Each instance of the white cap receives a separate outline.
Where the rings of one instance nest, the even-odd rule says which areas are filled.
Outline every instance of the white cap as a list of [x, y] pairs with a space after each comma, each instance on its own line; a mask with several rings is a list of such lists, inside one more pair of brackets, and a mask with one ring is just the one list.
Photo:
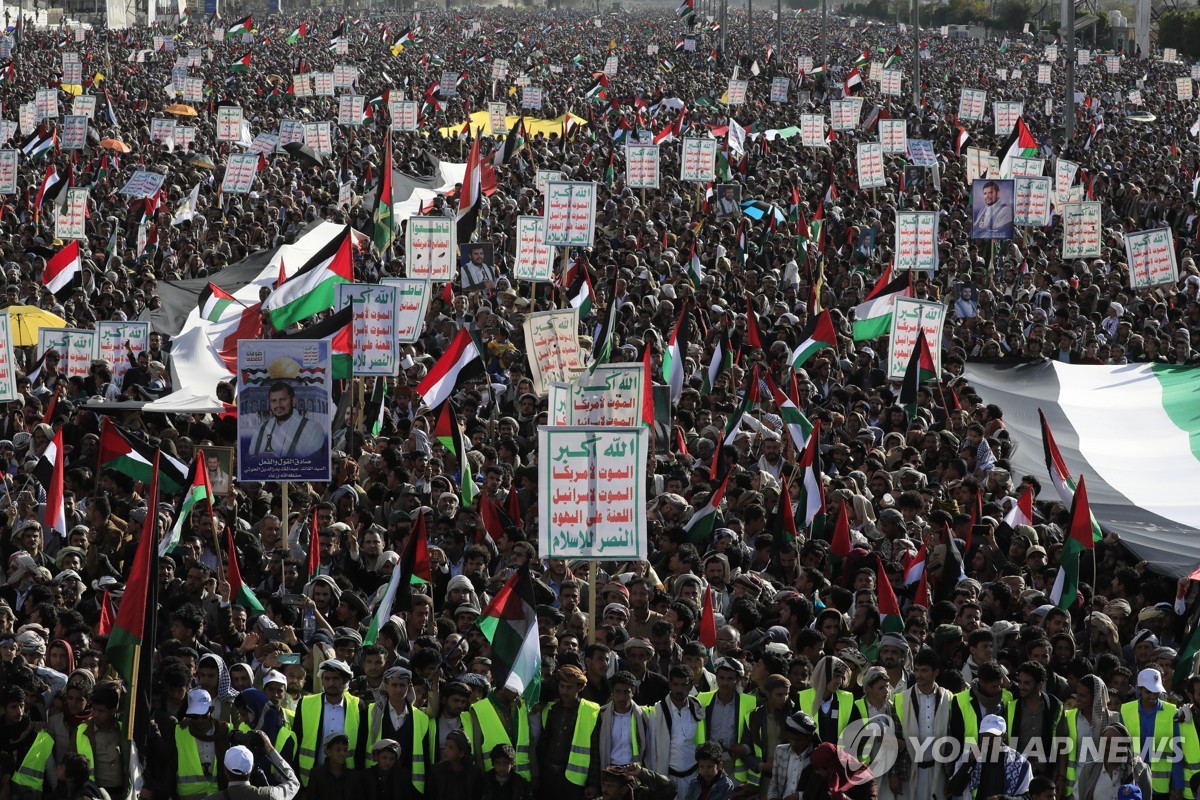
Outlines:
[[228, 749], [224, 757], [224, 766], [232, 773], [240, 775], [249, 775], [253, 768], [254, 762], [254, 758], [252, 753], [246, 746], [238, 745]]
[[287, 680], [284, 674], [276, 670], [270, 670], [263, 676], [263, 685], [264, 687], [272, 683], [278, 683], [287, 686]]
[[208, 714], [212, 706], [212, 702], [210, 694], [206, 690], [200, 689], [195, 689], [188, 692], [188, 703], [186, 711], [186, 715], [204, 715]]
[[996, 715], [986, 715], [980, 723], [980, 735], [993, 734], [1002, 734], [1006, 733], [1006, 722], [1003, 717]]
[[1142, 670], [1138, 673], [1137, 684], [1138, 688], [1144, 688], [1156, 693], [1164, 693], [1166, 690], [1162, 682], [1161, 672], [1153, 668], [1147, 668]]

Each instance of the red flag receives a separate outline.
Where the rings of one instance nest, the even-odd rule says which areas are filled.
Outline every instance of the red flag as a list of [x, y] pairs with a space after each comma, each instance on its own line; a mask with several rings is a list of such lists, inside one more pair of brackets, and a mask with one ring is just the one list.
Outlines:
[[710, 586], [705, 589], [700, 624], [698, 632], [698, 640], [707, 648], [711, 649], [716, 647], [716, 629], [712, 595], [713, 591]]
[[901, 610], [883, 562], [881, 558], [876, 553], [877, 591], [879, 613], [884, 616], [893, 615], [897, 617], [901, 615]]
[[277, 280], [272, 289], [277, 289], [287, 281], [285, 264], [283, 258], [281, 257], [279, 266], [279, 270]]
[[480, 495], [480, 513], [485, 531], [490, 538], [494, 541], [498, 541], [503, 536], [504, 526], [496, 507], [496, 502], [486, 495]]
[[653, 373], [651, 349], [650, 343], [646, 342], [643, 353], [643, 406], [642, 422], [649, 427], [653, 437], [654, 421], [654, 408], [652, 387], [653, 383]]
[[[310, 543], [306, 567], [306, 581], [312, 579], [318, 572], [320, 564], [320, 544], [318, 532], [318, 522], [317, 509], [313, 508], [311, 523]], [[283, 524], [288, 525], [287, 520]]]
[[111, 634], [116, 616], [112, 606], [110, 591], [104, 590], [102, 594], [100, 613], [100, 618], [98, 626], [98, 634], [103, 636]]
[[835, 522], [835, 527], [831, 545], [830, 552], [840, 558], [845, 559], [850, 553], [852, 548], [849, 522], [845, 502], [840, 506]]

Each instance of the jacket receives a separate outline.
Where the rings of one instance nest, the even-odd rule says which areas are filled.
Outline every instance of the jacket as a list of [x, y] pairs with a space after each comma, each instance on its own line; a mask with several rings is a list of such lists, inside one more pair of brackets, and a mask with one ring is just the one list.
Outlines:
[[[663, 775], [668, 775], [670, 771], [669, 765], [671, 753], [671, 732], [672, 716], [667, 704], [672, 703], [668, 696], [656, 704], [649, 712], [649, 753], [646, 763], [648, 769]], [[686, 702], [698, 725], [705, 717], [705, 710], [694, 696], [688, 696]], [[700, 744], [700, 740], [693, 743]]]
[[[728, 800], [735, 788], [733, 781], [726, 773], [720, 771], [709, 790], [706, 800]], [[687, 795], [679, 800], [696, 800], [700, 798], [703, 787], [699, 778], [689, 783]]]
[[[918, 731], [917, 709], [918, 705], [916, 698], [919, 691], [915, 685], [897, 695], [895, 699], [900, 725], [900, 733], [904, 747], [904, 758], [909, 767], [902, 776], [907, 786], [914, 786], [921, 769], [935, 769], [935, 779], [943, 777], [943, 771], [935, 766], [921, 767], [917, 760], [918, 754], [922, 753]], [[951, 711], [954, 700], [951, 692], [943, 687], [935, 686], [935, 710], [932, 734], [934, 742], [949, 735]], [[926, 758], [929, 751], [925, 750]]]
[[293, 800], [300, 788], [300, 782], [295, 772], [282, 756], [272, 748], [266, 754], [268, 759], [274, 767], [277, 774], [282, 776], [282, 783], [277, 786], [255, 787], [245, 780], [231, 781], [227, 788], [209, 796], [208, 800]]
[[767, 794], [767, 800], [778, 800], [802, 789], [800, 782], [810, 763], [811, 747], [802, 754], [796, 754], [788, 743], [776, 746], [774, 757], [774, 763]]
[[[1117, 773], [1120, 777], [1119, 784], [1136, 784], [1141, 788], [1143, 797], [1148, 799], [1152, 794], [1152, 789], [1150, 771], [1148, 765], [1138, 756], [1134, 756], [1132, 760], [1121, 768]], [[1103, 771], [1103, 763], [1099, 761], [1090, 761], [1080, 766], [1078, 773], [1074, 794], [1075, 798], [1087, 798], [1093, 796], [1096, 784]]]
[[[611, 759], [613, 722], [615, 713], [611, 702], [601, 707], [599, 718], [593, 737], [593, 752], [597, 757], [592, 760], [592, 770], [598, 774], [612, 765]], [[651, 744], [651, 720], [647, 710], [634, 703], [631, 708], [637, 738], [636, 749], [642, 757], [642, 763], [645, 764], [649, 758], [649, 748]]]

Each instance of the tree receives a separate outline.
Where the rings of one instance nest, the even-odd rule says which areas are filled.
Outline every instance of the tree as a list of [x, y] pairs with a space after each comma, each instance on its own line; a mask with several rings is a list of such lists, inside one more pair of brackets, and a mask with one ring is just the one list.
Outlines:
[[1158, 20], [1158, 45], [1164, 48], [1171, 47], [1176, 48], [1179, 54], [1193, 58], [1200, 57], [1200, 9], [1193, 8], [1185, 10], [1173, 10], [1163, 13]]
[[995, 7], [995, 12], [992, 22], [995, 27], [1007, 32], [1013, 32], [1021, 30], [1025, 22], [1029, 21], [1033, 15], [1034, 8], [1029, 0], [1000, 0]]

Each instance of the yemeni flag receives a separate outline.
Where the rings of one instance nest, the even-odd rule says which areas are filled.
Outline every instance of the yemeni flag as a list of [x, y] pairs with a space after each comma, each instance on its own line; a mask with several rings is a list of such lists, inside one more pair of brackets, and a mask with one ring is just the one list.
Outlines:
[[103, 418], [99, 448], [98, 465], [100, 470], [112, 469], [137, 481], [149, 485], [153, 479], [157, 485], [161, 479], [161, 487], [165, 494], [174, 494], [183, 490], [187, 483], [188, 470], [184, 464], [164, 452], [160, 460], [158, 456], [160, 451], [146, 442], [126, 436], [108, 416]]
[[229, 70], [231, 73], [240, 74], [248, 73], [251, 66], [252, 54], [248, 52], [243, 56], [229, 65]]
[[923, 581], [926, 576], [926, 569], [928, 545], [928, 541], [921, 544], [922, 545], [905, 570], [903, 582], [904, 586], [908, 587], [912, 585]]
[[527, 564], [523, 564], [510, 577], [479, 618], [478, 626], [492, 648], [492, 674], [495, 688], [508, 688], [523, 696], [527, 706], [532, 707], [539, 699], [541, 691], [541, 665], [540, 638], [535, 609], [536, 605], [533, 582]]
[[431, 409], [439, 407], [468, 382], [486, 375], [484, 364], [477, 345], [466, 328], [462, 328], [450, 345], [417, 387], [417, 392], [423, 399], [427, 407]]
[[1063, 610], [1070, 609], [1078, 597], [1082, 553], [1094, 551], [1095, 541], [1092, 532], [1091, 515], [1084, 478], [1081, 474], [1073, 499], [1070, 532], [1059, 557], [1059, 568], [1053, 588], [1050, 594], [1050, 600]]
[[766, 381], [779, 415], [798, 453], [804, 451], [814, 426], [803, 413], [794, 400], [782, 391], [768, 371]]
[[390, 134], [386, 136], [385, 155], [381, 181], [381, 186], [373, 217], [374, 224], [372, 242], [377, 253], [381, 255], [394, 243], [397, 234], [392, 181], [392, 153], [391, 138]]
[[227, 553], [226, 580], [231, 586], [231, 602], [244, 608], [247, 612], [260, 614], [265, 610], [254, 593], [242, 580], [234, 537], [235, 526], [227, 524], [225, 545]]
[[1038, 154], [1038, 143], [1024, 121], [1023, 117], [1018, 117], [1008, 139], [1000, 151], [1000, 177], [1005, 178], [1012, 177], [1012, 163], [1014, 158], [1032, 158]]
[[916, 410], [919, 389], [924, 382], [937, 378], [934, 359], [923, 329], [919, 329], [916, 345], [911, 354], [902, 382], [899, 399], [899, 403], [906, 408], [911, 416], [915, 414]]
[[199, 312], [202, 319], [214, 323], [221, 322], [225, 316], [231, 309], [239, 314], [246, 307], [232, 295], [210, 281], [201, 291], [199, 297]]
[[226, 30], [224, 38], [227, 39], [237, 37], [245, 33], [249, 33], [253, 31], [252, 16], [246, 16], [236, 22]]
[[63, 440], [63, 432], [60, 428], [42, 455], [42, 461], [48, 462], [50, 469], [49, 485], [46, 494], [44, 522], [46, 529], [56, 531], [65, 541], [67, 534], [67, 528], [65, 515], [63, 478], [65, 454]]
[[161, 540], [158, 549], [159, 556], [164, 556], [170, 553], [180, 540], [183, 528], [196, 506], [207, 501], [210, 514], [215, 507], [216, 499], [211, 487], [203, 452], [197, 449], [190, 477], [190, 487], [184, 495], [180, 510], [172, 529]]
[[804, 509], [804, 526], [809, 529], [826, 511], [823, 483], [820, 466], [820, 419], [815, 423], [807, 444], [802, 452], [797, 464], [803, 475], [803, 489], [800, 507]]
[[800, 342], [791, 355], [790, 362], [794, 369], [801, 369], [810, 358], [817, 353], [827, 348], [837, 348], [837, 337], [830, 313], [826, 310], [817, 314], [806, 326], [799, 336]]
[[[1049, 426], [1045, 413], [1039, 407], [1038, 412], [1040, 421], [1045, 463], [1052, 482], [1064, 506], [1073, 507], [1076, 485], [1068, 470]], [[1093, 516], [1092, 521], [1094, 540], [1098, 541], [1104, 537], [1100, 527]], [[1174, 392], [1177, 405], [1180, 398], [1180, 387], [1176, 386]], [[1127, 424], [1130, 420], [1126, 418], [1122, 424]], [[1164, 390], [1164, 401], [1168, 398]], [[1177, 413], [1173, 419], [1179, 418]]]
[[60, 293], [72, 289], [80, 284], [82, 272], [82, 262], [78, 241], [73, 241], [56, 253], [48, 262], [42, 276], [42, 283], [57, 297]]
[[460, 190], [455, 222], [457, 234], [457, 242], [468, 242], [472, 241], [478, 221], [481, 204], [482, 176], [480, 149], [481, 136], [475, 136], [472, 141]]
[[858, 68], [859, 67], [855, 67], [848, 76], [844, 85], [844, 95], [851, 96], [863, 90], [863, 80]]
[[304, 266], [270, 294], [263, 305], [274, 328], [281, 331], [293, 324], [307, 319], [318, 313], [331, 309], [335, 303], [339, 284], [353, 282], [354, 274], [351, 228], [348, 224], [342, 232], [334, 237], [306, 262]]
[[307, 37], [307, 27], [306, 23], [301, 23], [301, 25], [297, 28], [287, 37], [286, 42], [288, 44], [295, 44], [300, 40]]
[[277, 336], [278, 340], [324, 340], [330, 342], [330, 348], [333, 378], [341, 380], [353, 378], [354, 342], [353, 330], [354, 326], [354, 302], [317, 323], [294, 333]]
[[671, 389], [671, 404], [677, 403], [682, 391], [685, 380], [685, 361], [688, 349], [688, 331], [689, 327], [687, 318], [688, 302], [686, 297], [680, 309], [680, 314], [671, 334], [665, 354], [662, 368], [664, 381]]
[[[710, 541], [724, 496], [727, 488], [728, 480], [732, 471], [727, 472], [702, 508], [695, 512], [684, 527], [684, 531], [688, 534], [688, 541], [700, 547], [706, 546]], [[719, 459], [719, 452], [713, 457]]]
[[412, 611], [412, 585], [432, 584], [431, 565], [429, 559], [426, 527], [424, 514], [417, 514], [399, 561], [394, 567], [387, 588], [373, 617], [363, 643], [367, 646], [375, 643], [383, 626], [389, 621], [393, 613]]
[[864, 301], [855, 308], [855, 316], [853, 324], [853, 339], [857, 342], [889, 335], [896, 298], [909, 296], [909, 275], [905, 273], [893, 278], [890, 263], [884, 273]]
[[470, 461], [466, 456], [467, 447], [451, 401], [442, 405], [442, 410], [434, 429], [434, 437], [458, 459], [460, 480], [460, 496], [464, 507], [473, 507], [478, 491], [473, 479]]
[[964, 148], [970, 140], [970, 135], [962, 125], [956, 123], [956, 130], [953, 142], [954, 151], [956, 156], [961, 155]]
[[[133, 745], [134, 754], [139, 740], [144, 746], [149, 730], [152, 684], [152, 666], [157, 637], [158, 579], [158, 554], [155, 546], [157, 514], [147, 513], [133, 558], [123, 597], [106, 649], [109, 664], [132, 691], [124, 698], [123, 729]], [[159, 460], [162, 450], [155, 450], [149, 471], [152, 477], [146, 500], [149, 509], [154, 509], [159, 501]], [[136, 763], [136, 757], [131, 759], [131, 765]]]

